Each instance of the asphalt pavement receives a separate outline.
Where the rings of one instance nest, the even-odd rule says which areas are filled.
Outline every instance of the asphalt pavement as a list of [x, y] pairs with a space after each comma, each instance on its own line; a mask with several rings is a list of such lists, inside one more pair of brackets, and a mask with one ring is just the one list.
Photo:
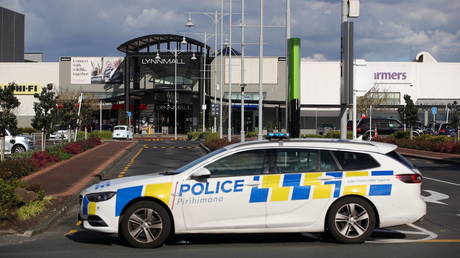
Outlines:
[[[99, 257], [275, 257], [306, 257], [310, 256], [349, 257], [457, 257], [460, 249], [460, 165], [409, 158], [422, 172], [425, 178], [422, 187], [422, 192], [428, 205], [428, 213], [423, 221], [408, 225], [377, 230], [366, 243], [357, 245], [347, 245], [332, 243], [322, 234], [238, 234], [216, 235], [191, 235], [179, 236], [174, 242], [157, 249], [134, 249], [115, 236], [82, 230], [76, 224], [77, 204], [52, 228], [46, 232], [30, 238], [17, 236], [13, 238], [0, 239], [0, 257], [80, 257], [84, 256]], [[205, 153], [196, 142], [146, 142], [139, 142], [132, 152], [128, 153], [115, 168], [110, 177], [132, 176], [175, 169], [197, 158]]]

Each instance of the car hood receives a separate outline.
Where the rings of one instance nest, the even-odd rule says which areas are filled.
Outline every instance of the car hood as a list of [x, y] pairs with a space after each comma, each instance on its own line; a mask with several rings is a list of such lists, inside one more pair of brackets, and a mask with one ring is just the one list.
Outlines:
[[137, 186], [154, 183], [161, 183], [172, 182], [173, 178], [173, 175], [166, 175], [158, 173], [149, 174], [138, 176], [134, 176], [114, 179], [106, 180], [102, 181], [87, 188], [81, 192], [81, 195], [84, 195], [88, 193], [104, 192], [111, 191], [117, 191], [118, 189]]

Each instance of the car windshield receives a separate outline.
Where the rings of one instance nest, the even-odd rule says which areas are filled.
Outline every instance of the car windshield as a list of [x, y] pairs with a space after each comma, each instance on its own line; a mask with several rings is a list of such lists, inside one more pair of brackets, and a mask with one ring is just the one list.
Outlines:
[[193, 161], [176, 170], [173, 174], [178, 174], [183, 172], [207, 159], [212, 157], [225, 151], [227, 150], [225, 148], [221, 148], [221, 149], [216, 150]]
[[118, 126], [114, 127], [114, 130], [126, 130], [126, 127], [122, 126]]

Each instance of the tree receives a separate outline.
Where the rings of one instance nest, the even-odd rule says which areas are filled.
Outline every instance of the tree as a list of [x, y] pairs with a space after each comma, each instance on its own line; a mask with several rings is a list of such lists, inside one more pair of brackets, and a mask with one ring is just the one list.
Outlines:
[[364, 95], [357, 98], [357, 113], [362, 114], [367, 114], [368, 111], [370, 107], [371, 106], [375, 107], [381, 105], [388, 104], [389, 96], [387, 91], [385, 90], [378, 89], [377, 87], [373, 87]]
[[77, 101], [75, 101], [67, 100], [62, 103], [61, 116], [62, 114], [62, 123], [61, 125], [67, 128], [68, 128], [68, 133], [69, 143], [71, 140], [71, 129], [76, 128], [78, 124], [78, 110]]
[[42, 131], [42, 151], [46, 150], [45, 149], [46, 136], [49, 132], [52, 126], [56, 111], [56, 102], [55, 93], [51, 91], [52, 89], [52, 84], [48, 84], [46, 88], [43, 88], [41, 94], [35, 94], [34, 96], [39, 102], [34, 103], [35, 116], [32, 120], [32, 124], [33, 128], [37, 129]]
[[0, 87], [0, 131], [1, 143], [0, 150], [1, 154], [0, 160], [4, 162], [5, 138], [7, 129], [14, 133], [17, 128], [17, 121], [16, 116], [11, 112], [21, 104], [14, 95], [14, 87], [17, 85], [13, 82], [14, 83], [10, 83], [5, 87]]
[[460, 126], [460, 106], [458, 106], [457, 101], [452, 102], [454, 103], [448, 105], [450, 110], [452, 110], [450, 123], [448, 124], [453, 128], [457, 128], [457, 130]]
[[401, 119], [406, 126], [410, 127], [410, 137], [412, 140], [412, 134], [413, 126], [415, 126], [418, 119], [418, 110], [415, 105], [410, 96], [410, 95], [405, 94], [407, 95], [404, 95], [405, 105], [398, 108], [398, 112]]

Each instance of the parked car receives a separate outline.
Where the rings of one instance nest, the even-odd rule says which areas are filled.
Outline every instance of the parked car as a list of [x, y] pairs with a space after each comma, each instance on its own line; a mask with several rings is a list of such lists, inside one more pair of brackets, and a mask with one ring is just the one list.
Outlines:
[[317, 132], [319, 135], [323, 135], [326, 134], [330, 131], [335, 129], [335, 127], [331, 124], [322, 124], [317, 128]]
[[112, 138], [115, 139], [133, 139], [133, 132], [130, 130], [129, 130], [127, 125], [118, 125], [116, 126], [115, 126], [113, 131], [112, 134]]
[[51, 140], [67, 140], [68, 138], [68, 134], [69, 132], [67, 128], [63, 126], [58, 126], [56, 131], [50, 133], [49, 138]]
[[444, 122], [443, 122], [439, 124], [438, 129], [436, 132], [436, 135], [442, 135], [451, 137], [456, 136], [456, 129], [451, 127], [450, 125]]
[[426, 205], [421, 196], [422, 175], [408, 160], [395, 152], [396, 145], [374, 142], [365, 142], [330, 139], [295, 139], [279, 141], [255, 141], [230, 145], [210, 153], [174, 171], [108, 180], [91, 186], [81, 192], [79, 217], [82, 221], [82, 227], [88, 230], [117, 234], [125, 238], [131, 245], [142, 248], [159, 247], [173, 234], [202, 233], [269, 233], [292, 232], [328, 232], [336, 241], [344, 243], [361, 243], [369, 237], [375, 228], [383, 228], [417, 222], [426, 214]]
[[24, 152], [34, 148], [33, 147], [33, 141], [31, 137], [26, 135], [21, 135], [13, 136], [8, 129], [7, 131], [6, 129], [5, 146], [5, 154], [9, 154], [13, 153]]
[[[372, 121], [372, 132], [373, 130], [374, 132], [376, 128], [379, 135], [388, 135], [393, 133], [397, 131], [401, 131], [404, 130], [403, 124], [399, 121], [395, 119], [381, 118], [373, 118]], [[369, 122], [370, 120], [369, 118], [365, 118], [360, 120], [357, 126], [357, 133], [361, 135], [364, 134], [370, 130]]]

